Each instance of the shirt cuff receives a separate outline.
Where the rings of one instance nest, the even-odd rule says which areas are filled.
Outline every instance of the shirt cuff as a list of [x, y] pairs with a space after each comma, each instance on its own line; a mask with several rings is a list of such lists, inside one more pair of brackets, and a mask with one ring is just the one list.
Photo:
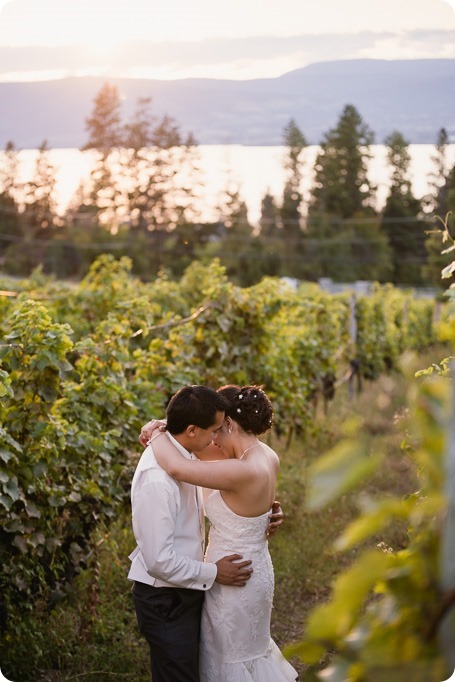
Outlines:
[[203, 563], [200, 570], [199, 579], [192, 587], [195, 589], [199, 589], [205, 591], [210, 589], [215, 581], [217, 573], [217, 568], [216, 564], [208, 563]]

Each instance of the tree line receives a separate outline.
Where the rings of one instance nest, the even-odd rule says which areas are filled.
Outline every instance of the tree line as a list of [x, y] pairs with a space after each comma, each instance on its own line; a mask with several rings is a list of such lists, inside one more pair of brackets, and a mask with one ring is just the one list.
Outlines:
[[[449, 139], [444, 127], [437, 133], [428, 197], [416, 198], [411, 188], [409, 143], [397, 129], [384, 140], [391, 179], [385, 206], [380, 212], [376, 208], [376, 188], [370, 181], [367, 170], [375, 135], [354, 106], [347, 103], [334, 127], [324, 134], [313, 169], [306, 160], [307, 138], [292, 118], [283, 130], [285, 183], [279, 198], [267, 191], [262, 200], [259, 227], [249, 224], [247, 207], [237, 183], [228, 183], [218, 205], [218, 220], [202, 222], [198, 204], [201, 182], [199, 148], [192, 134], [184, 136], [177, 122], [168, 116], [155, 117], [150, 98], [139, 98], [131, 120], [123, 121], [118, 89], [107, 82], [95, 97], [91, 114], [86, 120], [88, 139], [82, 150], [94, 156], [89, 179], [80, 185], [63, 216], [56, 213], [56, 170], [51, 161], [46, 140], [39, 147], [32, 178], [24, 183], [19, 181], [19, 152], [12, 141], [7, 143], [0, 165], [0, 266], [9, 274], [26, 275], [38, 266], [60, 277], [82, 277], [100, 253], [125, 254], [132, 259], [135, 274], [150, 280], [163, 268], [178, 278], [192, 261], [219, 258], [232, 279], [245, 287], [267, 276], [285, 276], [311, 280], [324, 276], [343, 281], [366, 279], [412, 285], [440, 284], [440, 272], [445, 262], [440, 253], [440, 238], [431, 232], [440, 230], [434, 216], [444, 217], [455, 209], [455, 166], [450, 169], [447, 154]], [[312, 175], [312, 188], [304, 197], [301, 180]]]

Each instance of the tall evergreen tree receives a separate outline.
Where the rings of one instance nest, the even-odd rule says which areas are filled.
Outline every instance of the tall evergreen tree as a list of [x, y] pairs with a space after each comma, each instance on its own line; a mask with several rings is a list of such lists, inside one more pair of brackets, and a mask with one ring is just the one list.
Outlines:
[[228, 275], [242, 285], [246, 286], [257, 280], [260, 263], [257, 257], [256, 246], [258, 239], [253, 234], [253, 229], [249, 221], [247, 205], [242, 197], [239, 184], [231, 179], [228, 179], [226, 188], [222, 194], [219, 207], [220, 215], [220, 239], [207, 245], [205, 252], [206, 256], [217, 256], [226, 267]]
[[19, 187], [18, 173], [19, 165], [18, 153], [13, 142], [9, 140], [6, 145], [5, 150], [0, 156], [0, 256], [13, 244], [21, 240], [22, 236], [22, 223], [18, 204], [16, 198], [16, 194]]
[[438, 135], [435, 147], [435, 152], [432, 157], [434, 169], [430, 176], [430, 183], [432, 190], [430, 201], [431, 209], [438, 215], [444, 218], [448, 210], [447, 205], [447, 180], [449, 171], [447, 155], [449, 142], [449, 137], [445, 128], [441, 128]]
[[194, 191], [198, 184], [197, 178], [198, 152], [196, 141], [191, 134], [184, 141], [178, 125], [170, 116], [164, 116], [159, 120], [151, 114], [151, 98], [138, 99], [137, 107], [132, 119], [125, 127], [125, 147], [122, 166], [128, 190], [126, 211], [129, 216], [131, 225], [146, 231], [167, 230], [185, 222], [190, 214], [196, 217], [196, 210], [193, 205]]
[[23, 275], [28, 274], [34, 268], [40, 265], [46, 266], [50, 240], [55, 237], [55, 226], [61, 226], [61, 221], [57, 213], [57, 205], [55, 193], [56, 181], [56, 169], [50, 158], [47, 142], [43, 141], [36, 156], [33, 175], [30, 180], [21, 185], [21, 190], [24, 206], [20, 217], [22, 226], [23, 240], [19, 241], [15, 239], [5, 252], [5, 267], [10, 273]]
[[305, 137], [296, 124], [295, 120], [291, 119], [285, 128], [283, 134], [283, 140], [286, 150], [283, 164], [286, 175], [286, 179], [283, 194], [282, 202], [279, 213], [281, 220], [282, 229], [287, 236], [299, 237], [301, 230], [301, 207], [302, 199], [301, 186], [303, 171], [303, 164], [302, 153], [307, 144]]
[[367, 164], [371, 157], [370, 148], [374, 141], [374, 135], [354, 106], [349, 104], [344, 107], [336, 127], [326, 133], [321, 143], [321, 150], [317, 157], [315, 165], [315, 179], [311, 202], [310, 213], [327, 213], [347, 220], [366, 209], [371, 215], [374, 196], [374, 190], [367, 176]]
[[276, 236], [277, 229], [278, 215], [278, 210], [275, 199], [268, 189], [261, 201], [261, 213], [259, 222], [260, 228], [260, 234], [262, 239], [265, 239]]
[[86, 120], [86, 128], [90, 137], [82, 149], [94, 149], [98, 151], [108, 153], [113, 149], [122, 145], [123, 141], [123, 135], [121, 121], [121, 102], [119, 93], [117, 87], [106, 82], [95, 97], [92, 114]]
[[308, 214], [306, 232], [307, 241], [306, 266], [307, 276], [311, 278], [326, 276], [339, 280], [366, 278], [382, 279], [386, 275], [387, 243], [378, 232], [378, 227], [374, 208], [375, 190], [367, 177], [368, 163], [371, 157], [370, 147], [374, 140], [374, 135], [355, 107], [349, 103], [344, 108], [335, 127], [325, 134], [315, 164], [315, 176]]
[[305, 137], [297, 125], [294, 119], [291, 119], [283, 131], [283, 141], [285, 148], [285, 155], [283, 161], [285, 173], [285, 181], [281, 203], [278, 214], [280, 226], [279, 235], [282, 241], [283, 263], [283, 274], [298, 278], [302, 276], [301, 267], [305, 249], [303, 231], [302, 202], [303, 198], [301, 186], [304, 166], [303, 151], [307, 145]]
[[[149, 157], [154, 135], [153, 128], [155, 120], [150, 111], [151, 98], [139, 98], [132, 120], [125, 125], [125, 148], [122, 161], [122, 169], [127, 185], [127, 211], [131, 226], [146, 232], [149, 227], [150, 217], [150, 187], [151, 163]], [[157, 199], [156, 195], [152, 199]]]
[[124, 202], [123, 193], [112, 171], [112, 161], [114, 150], [118, 149], [124, 143], [121, 122], [121, 102], [117, 87], [106, 82], [95, 97], [92, 114], [86, 120], [86, 128], [90, 137], [81, 150], [93, 150], [95, 154], [95, 159], [90, 176], [90, 190], [81, 209], [84, 214], [91, 207], [96, 207], [97, 215], [100, 221], [106, 224], [111, 231], [115, 232], [118, 227], [118, 209]]
[[395, 283], [416, 284], [422, 284], [422, 269], [426, 261], [425, 240], [425, 225], [421, 218], [422, 202], [413, 195], [409, 174], [410, 156], [408, 148], [409, 144], [398, 131], [394, 131], [385, 140], [388, 162], [391, 168], [391, 182], [390, 189], [382, 215], [381, 228], [387, 236], [391, 250], [393, 267], [392, 278]]
[[279, 211], [275, 199], [268, 189], [261, 202], [261, 212], [259, 221], [260, 233], [258, 240], [260, 244], [261, 252], [258, 256], [261, 260], [261, 276], [278, 276], [284, 273], [285, 242], [281, 228], [278, 228], [278, 217]]
[[34, 174], [29, 182], [25, 183], [24, 190], [24, 196], [25, 208], [23, 216], [25, 228], [28, 234], [32, 236], [38, 236], [42, 235], [42, 230], [48, 230], [55, 226], [57, 217], [56, 186], [56, 169], [50, 158], [48, 146], [45, 139], [39, 148], [35, 163]]

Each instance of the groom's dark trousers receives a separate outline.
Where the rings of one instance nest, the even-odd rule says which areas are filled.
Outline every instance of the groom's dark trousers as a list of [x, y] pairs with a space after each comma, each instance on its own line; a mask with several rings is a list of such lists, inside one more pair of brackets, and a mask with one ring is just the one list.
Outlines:
[[153, 682], [199, 682], [199, 640], [201, 611], [205, 593], [203, 591], [180, 588], [155, 587], [135, 581], [132, 588], [132, 593], [140, 632], [146, 639], [150, 647], [151, 669]]

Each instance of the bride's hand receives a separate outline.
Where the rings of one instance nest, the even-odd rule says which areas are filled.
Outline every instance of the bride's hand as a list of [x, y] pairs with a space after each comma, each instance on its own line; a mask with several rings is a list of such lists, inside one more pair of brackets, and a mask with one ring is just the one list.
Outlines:
[[166, 424], [166, 420], [159, 420], [153, 419], [148, 422], [142, 427], [140, 435], [138, 439], [141, 444], [146, 447], [154, 435], [156, 435], [158, 431], [163, 431]]
[[284, 515], [279, 501], [274, 501], [269, 519], [269, 524], [266, 530], [266, 537], [269, 538], [278, 531], [284, 520]]

